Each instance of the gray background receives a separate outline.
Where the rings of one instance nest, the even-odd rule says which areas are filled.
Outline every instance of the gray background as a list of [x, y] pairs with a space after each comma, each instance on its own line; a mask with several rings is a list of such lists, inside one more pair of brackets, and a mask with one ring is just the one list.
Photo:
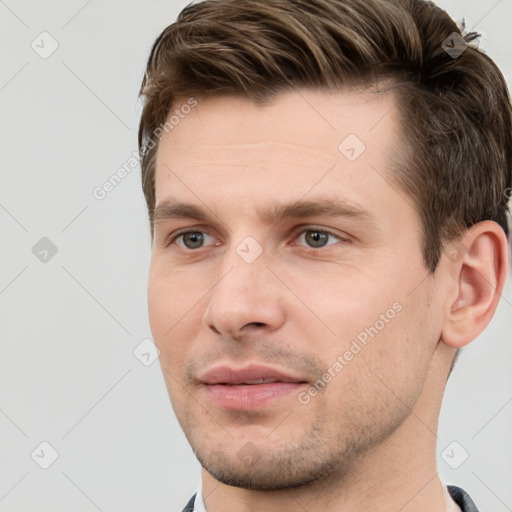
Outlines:
[[[146, 310], [146, 284], [150, 253], [150, 240], [138, 166], [101, 201], [91, 193], [129, 160], [136, 148], [136, 132], [140, 106], [136, 98], [150, 46], [161, 30], [173, 20], [186, 1], [37, 1], [0, 0], [1, 67], [0, 84], [1, 175], [0, 209], [2, 265], [0, 272], [0, 294], [2, 337], [0, 408], [1, 447], [0, 502], [1, 511], [173, 511], [183, 506], [199, 482], [199, 467], [172, 413], [158, 362], [146, 367], [132, 353], [142, 340], [151, 337]], [[483, 511], [503, 512], [512, 510], [512, 343], [512, 291], [510, 278], [498, 313], [485, 333], [465, 350], [448, 386], [439, 432], [439, 470], [444, 480], [466, 487]], [[458, 21], [464, 16], [469, 28], [475, 26], [483, 35], [481, 45], [500, 65], [510, 86], [512, 75], [512, 0], [459, 2], [439, 1]], [[57, 247], [57, 254], [36, 257], [31, 248], [45, 236]], [[33, 40], [39, 52], [48, 52], [54, 42], [42, 33], [46, 30], [59, 45], [53, 54], [43, 59], [31, 46]], [[47, 470], [39, 466], [51, 462], [52, 451], [39, 443], [47, 441], [60, 455]], [[456, 470], [449, 467], [460, 463], [466, 451], [470, 456]]]

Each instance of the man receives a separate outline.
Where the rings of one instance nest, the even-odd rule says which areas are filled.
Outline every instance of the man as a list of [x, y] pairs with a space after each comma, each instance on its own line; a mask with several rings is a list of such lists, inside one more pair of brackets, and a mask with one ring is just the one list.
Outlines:
[[512, 121], [510, 101], [503, 77], [493, 62], [473, 45], [476, 33], [463, 35], [446, 13], [424, 0], [211, 0], [188, 6], [154, 43], [141, 91], [144, 101], [139, 134], [144, 188], [151, 226], [152, 254], [148, 291], [150, 323], [175, 414], [202, 467], [202, 485], [184, 511], [399, 511], [406, 512], [477, 511], [474, 502], [461, 488], [443, 485], [436, 471], [436, 430], [442, 396], [457, 350], [474, 340], [491, 321], [506, 280], [508, 256], [507, 203], [512, 182]]

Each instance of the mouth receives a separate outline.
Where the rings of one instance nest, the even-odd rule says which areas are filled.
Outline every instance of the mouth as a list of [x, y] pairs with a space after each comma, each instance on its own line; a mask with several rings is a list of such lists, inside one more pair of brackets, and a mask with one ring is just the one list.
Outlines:
[[199, 378], [208, 399], [214, 406], [228, 410], [251, 410], [265, 408], [288, 399], [294, 392], [298, 393], [299, 389], [308, 384], [307, 380], [301, 376], [291, 374], [271, 367], [253, 365], [242, 368], [235, 368], [227, 366], [218, 366], [210, 369]]

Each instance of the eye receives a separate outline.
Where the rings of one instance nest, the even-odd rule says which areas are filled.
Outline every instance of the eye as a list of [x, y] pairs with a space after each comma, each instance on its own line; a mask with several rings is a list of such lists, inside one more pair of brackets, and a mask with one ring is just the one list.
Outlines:
[[302, 242], [295, 245], [303, 245], [305, 244], [312, 248], [321, 248], [325, 246], [331, 245], [339, 241], [344, 240], [339, 236], [335, 235], [326, 230], [316, 229], [313, 228], [305, 230], [297, 237], [296, 242]]
[[204, 232], [200, 231], [186, 231], [188, 232], [183, 232], [175, 236], [171, 241], [171, 244], [175, 242], [181, 247], [185, 249], [197, 249], [203, 247], [209, 241], [211, 242], [207, 245], [212, 245], [215, 239], [211, 236]]

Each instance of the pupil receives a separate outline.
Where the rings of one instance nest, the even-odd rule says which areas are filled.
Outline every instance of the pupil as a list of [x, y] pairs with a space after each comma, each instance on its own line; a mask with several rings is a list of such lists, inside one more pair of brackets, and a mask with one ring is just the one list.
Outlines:
[[199, 232], [195, 232], [191, 233], [186, 233], [183, 238], [184, 244], [189, 248], [197, 248], [201, 246], [203, 242], [203, 234]]
[[327, 233], [320, 231], [308, 231], [306, 234], [306, 240], [308, 244], [314, 247], [321, 247], [325, 245], [327, 243], [328, 237]]

